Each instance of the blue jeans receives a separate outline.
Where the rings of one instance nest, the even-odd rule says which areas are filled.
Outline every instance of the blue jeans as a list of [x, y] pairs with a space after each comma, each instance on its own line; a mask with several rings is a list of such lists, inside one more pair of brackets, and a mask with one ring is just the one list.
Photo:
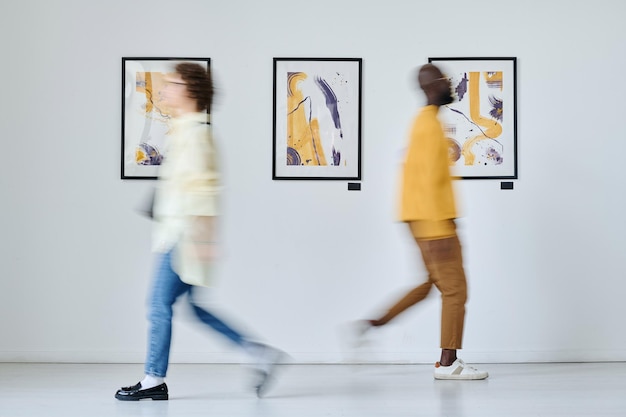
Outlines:
[[243, 336], [214, 315], [203, 309], [196, 304], [193, 297], [194, 287], [183, 282], [172, 268], [171, 261], [171, 252], [160, 255], [158, 260], [156, 273], [149, 304], [149, 326], [147, 359], [145, 365], [145, 374], [161, 377], [165, 377], [168, 368], [172, 329], [172, 307], [178, 297], [187, 293], [189, 302], [196, 316], [204, 323], [217, 331], [239, 346], [243, 346], [246, 341]]

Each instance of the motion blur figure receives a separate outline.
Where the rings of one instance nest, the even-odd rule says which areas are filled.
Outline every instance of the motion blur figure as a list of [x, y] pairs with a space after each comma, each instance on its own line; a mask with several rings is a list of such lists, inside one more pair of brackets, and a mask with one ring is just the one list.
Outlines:
[[181, 63], [166, 78], [166, 86], [162, 93], [172, 114], [171, 139], [160, 172], [154, 205], [153, 249], [157, 254], [156, 270], [149, 300], [149, 329], [144, 378], [137, 384], [119, 389], [114, 396], [119, 400], [134, 401], [143, 399], [164, 400], [169, 399], [168, 388], [164, 380], [168, 369], [172, 327], [173, 304], [183, 295], [198, 319], [231, 341], [248, 355], [255, 371], [254, 389], [259, 397], [265, 392], [275, 365], [285, 354], [277, 349], [251, 340], [200, 305], [197, 295], [199, 289], [210, 285], [212, 269], [217, 257], [217, 243], [216, 221], [219, 211], [220, 179], [217, 163], [217, 153], [211, 133], [207, 112], [210, 108], [213, 95], [213, 88], [210, 72], [197, 63]]
[[421, 252], [428, 275], [428, 280], [408, 293], [379, 318], [360, 322], [357, 331], [360, 336], [373, 327], [383, 326], [405, 310], [426, 298], [433, 285], [440, 291], [442, 299], [441, 334], [441, 358], [435, 365], [434, 374], [435, 379], [485, 379], [489, 374], [467, 365], [457, 357], [457, 350], [462, 348], [467, 288], [462, 259], [462, 251], [456, 232], [455, 219], [457, 215], [449, 166], [448, 146], [438, 114], [440, 106], [453, 102], [450, 82], [437, 67], [428, 63], [418, 71], [418, 82], [427, 99], [427, 103], [415, 118], [411, 131], [402, 176], [400, 220], [406, 222]]

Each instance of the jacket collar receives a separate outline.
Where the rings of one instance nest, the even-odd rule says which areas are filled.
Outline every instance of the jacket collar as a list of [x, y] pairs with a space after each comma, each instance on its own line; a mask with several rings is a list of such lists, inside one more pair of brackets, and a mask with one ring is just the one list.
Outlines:
[[186, 113], [174, 119], [175, 123], [178, 124], [193, 122], [205, 123], [209, 123], [209, 115], [205, 112], [195, 112], [191, 113]]

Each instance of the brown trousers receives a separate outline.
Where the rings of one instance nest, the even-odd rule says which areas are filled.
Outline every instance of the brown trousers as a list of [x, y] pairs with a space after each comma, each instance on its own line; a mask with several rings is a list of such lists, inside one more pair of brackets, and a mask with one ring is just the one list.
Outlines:
[[397, 302], [383, 317], [378, 320], [380, 324], [385, 324], [410, 307], [425, 299], [434, 284], [440, 292], [442, 299], [441, 332], [441, 349], [461, 349], [462, 345], [465, 311], [465, 305], [467, 298], [467, 285], [463, 266], [461, 245], [455, 232], [451, 237], [432, 239], [422, 239], [414, 237], [420, 249], [428, 274], [428, 280], [412, 290]]

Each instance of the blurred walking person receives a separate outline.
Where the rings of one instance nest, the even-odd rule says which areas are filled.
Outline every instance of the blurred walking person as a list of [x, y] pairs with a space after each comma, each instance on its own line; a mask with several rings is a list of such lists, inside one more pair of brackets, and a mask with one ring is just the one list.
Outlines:
[[434, 378], [469, 380], [484, 379], [488, 377], [488, 373], [467, 365], [457, 357], [457, 350], [462, 348], [467, 287], [462, 258], [462, 249], [456, 233], [455, 219], [457, 215], [449, 166], [448, 146], [441, 123], [438, 118], [439, 107], [453, 102], [450, 82], [437, 67], [427, 63], [418, 71], [418, 82], [427, 99], [427, 103], [415, 118], [410, 135], [403, 171], [401, 193], [400, 220], [406, 223], [420, 250], [428, 273], [428, 280], [409, 292], [395, 304], [381, 317], [360, 322], [357, 331], [361, 335], [373, 327], [383, 326], [405, 310], [426, 298], [433, 286], [440, 290], [442, 301], [441, 328], [441, 358], [435, 363]]
[[209, 285], [218, 250], [217, 221], [219, 213], [220, 177], [217, 164], [218, 156], [211, 133], [208, 117], [213, 95], [211, 73], [199, 64], [186, 62], [176, 65], [174, 73], [167, 75], [162, 95], [172, 117], [170, 141], [167, 147], [167, 153], [160, 169], [154, 204], [153, 248], [157, 255], [157, 265], [149, 301], [149, 333], [144, 378], [137, 384], [119, 389], [114, 396], [119, 400], [132, 401], [144, 399], [167, 400], [169, 395], [165, 379], [168, 367], [172, 332], [172, 305], [183, 295], [198, 319], [228, 339], [245, 352], [252, 361], [256, 377], [254, 388], [259, 397], [265, 392], [275, 365], [284, 354], [279, 350], [252, 340], [200, 305], [198, 295], [201, 288]]

